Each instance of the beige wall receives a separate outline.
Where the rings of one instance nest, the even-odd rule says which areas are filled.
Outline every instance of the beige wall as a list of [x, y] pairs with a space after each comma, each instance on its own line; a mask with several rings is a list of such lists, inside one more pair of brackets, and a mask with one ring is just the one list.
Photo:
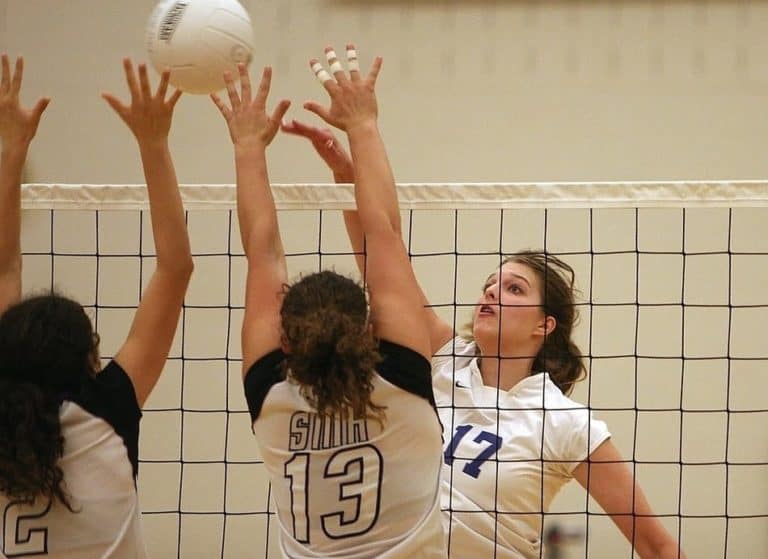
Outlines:
[[[289, 116], [303, 117], [302, 101], [323, 96], [307, 67], [307, 58], [321, 54], [323, 45], [357, 41], [365, 63], [376, 53], [384, 56], [385, 64], [379, 88], [383, 126], [399, 181], [407, 182], [758, 178], [768, 176], [768, 163], [760, 148], [768, 134], [764, 95], [767, 84], [768, 3], [762, 1], [532, 2], [495, 0], [454, 1], [246, 0], [254, 21], [258, 42], [254, 68], [269, 63], [275, 67], [274, 96], [289, 96], [296, 105]], [[46, 94], [55, 98], [34, 149], [30, 180], [45, 182], [140, 182], [141, 177], [131, 139], [97, 94], [104, 90], [123, 92], [120, 57], [143, 57], [142, 31], [153, 0], [0, 0], [0, 49], [25, 54], [28, 60], [27, 96]], [[205, 97], [184, 98], [176, 119], [173, 146], [182, 182], [230, 182], [233, 176], [227, 136], [216, 110]], [[281, 138], [270, 151], [274, 182], [319, 182], [327, 177], [305, 147], [293, 138]]]
[[[356, 40], [366, 63], [375, 52], [386, 58], [379, 88], [383, 129], [398, 181], [437, 182], [766, 178], [768, 165], [761, 148], [768, 132], [764, 106], [768, 81], [768, 3], [755, 1], [564, 2], [393, 0], [247, 0], [259, 39], [255, 64], [275, 66], [274, 94], [295, 100], [289, 116], [302, 118], [301, 102], [323, 94], [305, 64], [327, 44]], [[678, 515], [726, 515], [747, 515], [758, 516], [729, 523], [728, 558], [768, 555], [766, 467], [725, 467], [724, 459], [768, 462], [763, 414], [727, 414], [711, 410], [768, 409], [765, 396], [753, 390], [764, 362], [714, 362], [689, 360], [683, 375], [679, 361], [640, 363], [611, 360], [593, 364], [591, 379], [577, 390], [576, 399], [591, 403], [608, 422], [623, 455], [646, 461], [674, 462], [683, 459], [713, 464], [685, 468], [667, 464], [637, 466], [638, 475], [665, 524], [677, 535]], [[143, 181], [131, 136], [98, 95], [101, 90], [123, 92], [120, 57], [142, 57], [142, 31], [152, 0], [0, 0], [0, 50], [27, 56], [26, 98], [47, 94], [54, 98], [34, 145], [28, 175], [29, 182], [86, 183], [131, 183]], [[183, 415], [178, 412], [147, 412], [141, 452], [145, 460], [185, 459], [183, 485], [179, 492], [179, 464], [143, 464], [141, 491], [146, 510], [221, 510], [224, 464], [190, 464], [197, 459], [223, 462], [225, 440], [229, 460], [252, 460], [254, 447], [244, 417], [214, 412], [221, 409], [244, 410], [236, 366], [227, 373], [220, 363], [185, 363], [183, 388], [177, 360], [170, 365], [149, 406], [208, 410]], [[732, 279], [721, 256], [681, 258], [644, 256], [639, 273], [631, 255], [572, 256], [586, 300], [609, 303], [634, 299], [638, 273], [640, 297], [652, 301], [678, 296], [683, 284], [692, 298], [722, 304], [732, 282], [737, 304], [764, 304], [765, 257], [736, 257]], [[684, 342], [688, 351], [725, 355], [729, 339], [736, 354], [765, 355], [758, 336], [765, 310], [736, 312], [732, 339], [725, 336], [728, 312], [652, 308], [636, 327], [633, 307], [587, 311], [577, 339], [596, 355], [632, 352], [635, 333], [640, 353], [678, 354]], [[634, 232], [634, 215], [626, 210], [555, 210], [548, 215], [546, 240], [540, 209], [505, 213], [503, 250], [545, 244], [554, 251], [633, 250], [636, 233], [642, 240], [641, 250], [681, 251], [682, 217], [676, 210], [647, 211]], [[182, 183], [230, 183], [233, 179], [231, 149], [223, 123], [208, 98], [187, 96], [177, 110], [172, 147]], [[450, 255], [416, 260], [416, 270], [434, 302], [451, 304], [458, 269], [457, 303], [470, 303], [498, 256], [454, 258]], [[185, 355], [237, 356], [238, 312], [199, 309], [186, 312]], [[279, 136], [269, 154], [274, 182], [324, 182], [328, 175], [304, 144]], [[728, 213], [723, 210], [697, 210], [686, 214], [687, 247], [713, 252], [728, 247]], [[226, 256], [199, 256], [188, 304], [226, 305]], [[459, 217], [459, 249], [466, 251], [499, 250], [500, 212], [464, 212]], [[182, 557], [210, 557], [220, 546], [222, 516], [187, 515], [182, 522]], [[681, 533], [690, 557], [724, 557], [724, 518], [684, 519]], [[131, 305], [139, 292], [121, 287], [139, 270], [138, 259], [100, 261], [100, 305]], [[414, 250], [453, 252], [453, 212], [421, 212], [414, 219]], [[54, 223], [57, 253], [93, 251], [94, 213], [59, 212]], [[95, 298], [95, 262], [60, 256], [55, 264], [55, 283], [87, 304]], [[252, 502], [266, 507], [266, 483], [254, 483], [254, 466], [227, 466], [228, 511], [253, 510]], [[100, 222], [100, 249], [119, 253], [136, 251], [138, 215], [124, 211]], [[226, 251], [227, 214], [201, 212], [190, 217], [193, 246], [197, 253]], [[736, 211], [733, 251], [768, 252], [765, 211]], [[597, 559], [628, 555], [627, 546], [608, 519], [590, 515], [588, 556]], [[227, 517], [228, 556], [240, 557], [246, 548], [260, 558], [259, 535], [264, 519]], [[289, 251], [315, 250], [317, 214], [282, 214]], [[147, 517], [147, 529], [156, 558], [174, 556], [178, 519], [172, 514]], [[25, 217], [25, 251], [50, 251], [47, 214], [29, 211]], [[99, 320], [105, 352], [113, 351], [124, 335], [130, 312], [101, 310]], [[50, 256], [25, 259], [26, 287], [50, 285]], [[338, 214], [325, 214], [324, 251], [347, 249]], [[584, 492], [573, 483], [555, 505], [558, 512], [585, 510]], [[232, 305], [242, 304], [242, 261], [232, 262]], [[291, 259], [292, 273], [319, 265], [314, 256]], [[326, 257], [322, 263], [352, 270], [350, 257]], [[584, 529], [585, 516], [576, 514], [557, 518]], [[634, 413], [634, 406], [665, 411]], [[232, 323], [229, 349], [223, 335]]]

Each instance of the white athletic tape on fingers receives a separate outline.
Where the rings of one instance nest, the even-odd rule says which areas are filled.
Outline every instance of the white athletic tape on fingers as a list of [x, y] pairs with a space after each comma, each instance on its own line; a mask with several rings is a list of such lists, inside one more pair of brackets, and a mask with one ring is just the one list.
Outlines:
[[347, 49], [347, 53], [348, 65], [349, 71], [359, 71], [360, 68], [357, 56], [357, 53], [355, 49]]
[[312, 69], [316, 76], [318, 80], [322, 83], [324, 83], [332, 79], [329, 73], [325, 70], [320, 62], [316, 62], [316, 63], [312, 65]]
[[342, 65], [337, 59], [335, 62], [331, 64], [330, 68], [330, 72], [334, 74], [338, 72], [343, 72], [344, 70]]
[[326, 52], [326, 57], [329, 63], [331, 63], [331, 61], [337, 58], [337, 56], [334, 50], [330, 50]]

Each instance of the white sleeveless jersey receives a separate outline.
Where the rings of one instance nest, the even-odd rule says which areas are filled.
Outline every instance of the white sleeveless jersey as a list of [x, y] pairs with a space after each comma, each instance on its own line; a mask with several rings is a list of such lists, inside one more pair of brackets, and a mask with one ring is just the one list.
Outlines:
[[141, 415], [132, 383], [120, 366], [113, 361], [75, 396], [68, 396], [59, 409], [65, 448], [60, 462], [73, 513], [57, 500], [51, 503], [41, 499], [30, 505], [15, 502], [0, 493], [0, 532], [2, 536], [1, 558], [36, 557], [63, 559], [142, 559], [146, 557], [140, 523], [135, 480], [137, 471], [139, 422]]
[[373, 379], [372, 402], [386, 408], [383, 424], [372, 418], [356, 420], [349, 416], [320, 417], [301, 395], [297, 384], [284, 378], [281, 368], [285, 355], [280, 351], [274, 351], [256, 362], [247, 373], [245, 380], [246, 396], [253, 421], [253, 429], [264, 461], [269, 472], [281, 530], [281, 550], [286, 557], [385, 558], [429, 558], [446, 557], [445, 540], [439, 505], [439, 477], [442, 459], [441, 430], [434, 404], [428, 360], [407, 348], [382, 341], [379, 349], [385, 360], [377, 366]]
[[438, 351], [432, 362], [434, 392], [444, 431], [444, 454], [442, 478], [442, 508], [451, 559], [490, 557], [501, 559], [541, 558], [541, 512], [547, 512], [554, 497], [572, 477], [572, 470], [610, 436], [605, 423], [592, 418], [588, 408], [564, 396], [546, 373], [531, 375], [506, 392], [483, 384], [475, 355], [476, 345], [456, 337]]

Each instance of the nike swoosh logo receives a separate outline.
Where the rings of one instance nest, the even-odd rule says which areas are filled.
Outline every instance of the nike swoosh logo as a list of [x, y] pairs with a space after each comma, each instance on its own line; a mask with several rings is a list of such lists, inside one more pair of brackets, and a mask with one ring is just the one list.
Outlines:
[[459, 381], [456, 381], [455, 384], [456, 388], [469, 389], [472, 387], [463, 384]]

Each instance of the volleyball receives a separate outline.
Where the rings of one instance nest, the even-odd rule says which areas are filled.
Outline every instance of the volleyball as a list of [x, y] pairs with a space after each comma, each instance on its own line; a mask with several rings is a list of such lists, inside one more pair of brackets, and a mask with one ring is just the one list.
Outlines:
[[146, 47], [150, 61], [157, 71], [171, 70], [170, 83], [185, 92], [199, 94], [207, 94], [224, 88], [223, 74], [227, 69], [235, 73], [238, 62], [250, 63], [254, 48], [254, 36], [250, 15], [237, 0], [162, 0], [154, 9], [147, 24], [146, 33]]

